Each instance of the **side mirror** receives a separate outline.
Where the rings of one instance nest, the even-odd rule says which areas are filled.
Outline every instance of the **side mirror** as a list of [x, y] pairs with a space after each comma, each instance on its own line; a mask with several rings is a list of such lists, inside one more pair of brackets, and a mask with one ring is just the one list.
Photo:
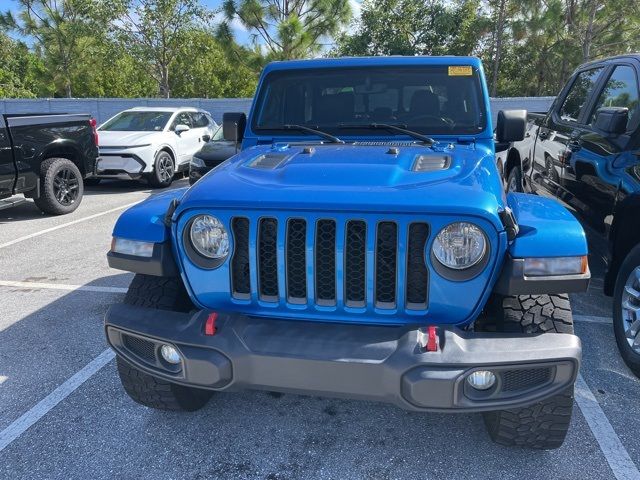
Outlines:
[[594, 125], [595, 129], [607, 135], [615, 136], [623, 134], [626, 132], [627, 125], [629, 117], [629, 113], [628, 108], [622, 107], [605, 107], [597, 110]]
[[242, 141], [246, 125], [246, 114], [237, 112], [232, 113], [228, 112], [223, 114], [223, 136], [225, 140], [232, 141], [237, 143]]
[[182, 133], [190, 130], [190, 127], [184, 124], [177, 124], [174, 130], [176, 134], [180, 135]]
[[520, 141], [524, 139], [527, 125], [527, 110], [502, 110], [498, 112], [496, 131], [496, 141], [500, 143]]
[[202, 140], [205, 142], [209, 142], [211, 138], [212, 137], [208, 134], [204, 134], [203, 136], [202, 134]]

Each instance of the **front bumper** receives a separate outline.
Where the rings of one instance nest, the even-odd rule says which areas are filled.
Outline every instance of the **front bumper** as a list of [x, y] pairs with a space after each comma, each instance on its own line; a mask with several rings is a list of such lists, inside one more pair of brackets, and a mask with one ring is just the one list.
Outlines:
[[[551, 396], [573, 384], [578, 373], [581, 351], [580, 341], [575, 335], [549, 334], [533, 336], [503, 336], [441, 329], [438, 352], [425, 352], [423, 331], [417, 328], [338, 324], [257, 318], [234, 314], [219, 314], [215, 336], [205, 336], [204, 327], [208, 312], [203, 311], [187, 314], [118, 304], [111, 307], [106, 316], [105, 323], [108, 342], [117, 353], [141, 370], [179, 384], [213, 390], [233, 390], [246, 388], [371, 400], [391, 403], [408, 410], [429, 411], [486, 411], [527, 405]], [[497, 382], [489, 391], [474, 391], [465, 380], [468, 373], [480, 369], [489, 369], [496, 373]], [[158, 353], [162, 343], [176, 346], [184, 359], [179, 367], [167, 364]]]
[[111, 151], [107, 152], [101, 151], [96, 164], [96, 176], [100, 178], [108, 178], [135, 179], [140, 178], [145, 171], [149, 169], [147, 164], [139, 154], [143, 152], [115, 152]]

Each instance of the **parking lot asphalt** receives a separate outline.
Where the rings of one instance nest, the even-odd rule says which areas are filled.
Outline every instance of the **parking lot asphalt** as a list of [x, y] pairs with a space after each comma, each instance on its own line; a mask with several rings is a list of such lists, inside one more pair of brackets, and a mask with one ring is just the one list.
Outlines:
[[203, 410], [193, 413], [168, 413], [148, 409], [131, 402], [122, 389], [103, 335], [103, 317], [109, 305], [120, 300], [133, 275], [108, 268], [105, 257], [114, 221], [125, 208], [155, 192], [135, 182], [107, 182], [87, 189], [82, 205], [75, 213], [61, 217], [43, 217], [31, 202], [0, 212], [0, 474], [0, 479], [63, 479], [78, 478], [193, 479], [218, 478], [263, 479], [402, 479], [407, 478], [576, 479], [639, 478], [640, 454], [640, 382], [627, 369], [618, 354], [611, 327], [611, 300], [601, 294], [603, 266], [599, 245], [594, 242], [590, 262], [594, 278], [589, 292], [572, 297], [577, 332], [583, 341], [583, 363], [571, 430], [563, 447], [555, 451], [541, 452], [501, 447], [489, 441], [480, 415], [412, 413], [383, 404], [253, 391], [216, 394]]

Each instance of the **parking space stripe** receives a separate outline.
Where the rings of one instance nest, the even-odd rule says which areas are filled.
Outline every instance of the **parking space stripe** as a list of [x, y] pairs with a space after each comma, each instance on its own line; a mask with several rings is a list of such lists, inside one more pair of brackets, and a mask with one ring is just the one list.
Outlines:
[[58, 284], [34, 282], [8, 281], [0, 281], [0, 287], [4, 287], [28, 289], [46, 289], [70, 291], [83, 291], [105, 293], [126, 293], [128, 288], [120, 287], [96, 286], [86, 285], [80, 285]]
[[59, 403], [72, 393], [86, 381], [113, 359], [115, 355], [111, 349], [107, 349], [89, 363], [34, 406], [11, 424], [0, 433], [0, 452], [9, 445], [22, 434], [45, 415]]
[[0, 249], [5, 248], [23, 241], [49, 233], [63, 228], [83, 222], [127, 208], [128, 208], [141, 202], [137, 201], [102, 212], [59, 225], [17, 238], [6, 243], [0, 244]]
[[640, 479], [640, 472], [630, 457], [628, 453], [584, 379], [580, 374], [576, 380], [575, 391], [575, 399], [587, 422], [617, 480], [636, 480]]
[[610, 317], [599, 316], [585, 315], [580, 315], [574, 314], [573, 317], [575, 321], [582, 322], [591, 323], [608, 324], [612, 324], [612, 318]]

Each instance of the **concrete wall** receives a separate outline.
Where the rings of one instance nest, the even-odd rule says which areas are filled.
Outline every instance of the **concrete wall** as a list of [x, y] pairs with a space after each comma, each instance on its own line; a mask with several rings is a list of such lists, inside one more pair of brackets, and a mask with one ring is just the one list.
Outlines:
[[[251, 99], [242, 98], [238, 99], [158, 99], [154, 98], [130, 99], [101, 98], [97, 99], [59, 99], [0, 99], [0, 114], [5, 113], [89, 113], [101, 123], [120, 111], [137, 106], [188, 106], [201, 108], [210, 112], [217, 122], [221, 122], [223, 113], [229, 111], [241, 111], [248, 112], [251, 104]], [[546, 111], [555, 97], [514, 97], [512, 98], [496, 98], [491, 100], [491, 106], [494, 122], [498, 111], [502, 109], [523, 108], [529, 111]]]

